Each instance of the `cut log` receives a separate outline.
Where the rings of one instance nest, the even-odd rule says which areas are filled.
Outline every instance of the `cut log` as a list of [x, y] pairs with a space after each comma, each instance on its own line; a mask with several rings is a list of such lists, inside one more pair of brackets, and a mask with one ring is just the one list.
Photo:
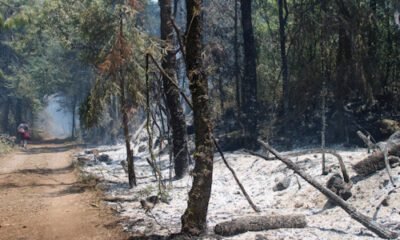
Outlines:
[[[376, 151], [364, 159], [353, 166], [354, 171], [359, 175], [364, 176], [366, 176], [375, 172], [381, 170], [385, 168], [384, 153], [381, 151]], [[396, 145], [389, 146], [388, 149], [388, 155], [400, 156], [400, 144], [394, 144]], [[390, 164], [392, 164], [396, 163], [397, 159], [396, 158], [392, 158], [388, 158]]]
[[214, 232], [219, 235], [226, 236], [231, 236], [239, 234], [250, 231], [262, 231], [274, 229], [285, 228], [303, 228], [307, 225], [305, 215], [277, 215], [275, 216], [248, 216], [217, 224], [214, 229]]
[[398, 234], [387, 229], [375, 222], [369, 217], [359, 212], [353, 207], [347, 203], [333, 192], [319, 183], [314, 180], [311, 176], [301, 169], [294, 163], [289, 159], [282, 157], [276, 150], [271, 147], [266, 143], [260, 140], [258, 141], [265, 149], [269, 151], [284, 163], [297, 174], [327, 197], [334, 203], [340, 207], [346, 212], [354, 219], [379, 236], [379, 237], [389, 239], [393, 239], [398, 237]]

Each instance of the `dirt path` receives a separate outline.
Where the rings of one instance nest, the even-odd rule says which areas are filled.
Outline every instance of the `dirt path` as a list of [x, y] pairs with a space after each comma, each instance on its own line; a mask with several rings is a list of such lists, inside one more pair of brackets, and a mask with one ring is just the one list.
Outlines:
[[96, 201], [95, 192], [87, 189], [79, 182], [72, 163], [72, 153], [75, 146], [64, 144], [45, 144], [32, 146], [26, 152], [17, 152], [0, 158], [0, 240], [34, 240], [73, 239], [86, 240], [126, 239], [119, 226], [116, 218]]

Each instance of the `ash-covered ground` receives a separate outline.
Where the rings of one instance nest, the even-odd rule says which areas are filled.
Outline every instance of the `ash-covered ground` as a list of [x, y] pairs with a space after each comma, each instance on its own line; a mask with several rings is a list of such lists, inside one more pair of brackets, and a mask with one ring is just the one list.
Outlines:
[[[257, 232], [250, 232], [230, 237], [221, 237], [221, 239], [344, 239], [379, 239], [376, 235], [354, 220], [343, 210], [339, 207], [327, 208], [327, 198], [278, 160], [267, 161], [240, 151], [226, 153], [225, 157], [232, 167], [255, 204], [261, 209], [261, 213], [255, 213], [249, 205], [229, 171], [217, 153], [215, 157], [212, 192], [208, 213], [208, 221], [209, 233], [212, 234], [214, 226], [218, 223], [244, 216], [284, 214], [305, 214], [307, 221], [307, 227], [302, 229], [282, 229]], [[181, 226], [180, 218], [186, 207], [188, 194], [193, 178], [189, 175], [180, 180], [170, 180], [170, 160], [167, 152], [156, 157], [163, 175], [167, 195], [168, 203], [160, 202], [146, 214], [139, 201], [150, 196], [157, 195], [159, 185], [155, 178], [152, 170], [146, 160], [150, 156], [145, 149], [147, 144], [143, 141], [135, 145], [135, 168], [138, 186], [132, 189], [128, 188], [127, 175], [120, 162], [126, 158], [124, 145], [97, 147], [101, 155], [107, 154], [110, 158], [103, 161], [93, 161], [93, 154], [87, 154], [83, 152], [77, 155], [82, 165], [83, 176], [94, 176], [100, 179], [97, 188], [104, 192], [104, 198], [111, 201], [105, 201], [125, 219], [122, 223], [125, 229], [133, 234], [156, 234], [165, 235], [179, 231]], [[355, 180], [352, 190], [352, 197], [346, 201], [364, 214], [372, 218], [375, 217], [377, 222], [395, 231], [400, 231], [400, 190], [391, 193], [386, 205], [376, 210], [384, 195], [393, 188], [389, 181], [386, 171], [382, 170], [365, 178], [358, 178], [351, 166], [368, 156], [367, 149], [361, 149], [336, 150], [342, 157], [351, 177]], [[290, 158], [316, 180], [324, 185], [333, 174], [340, 173], [339, 165], [336, 157], [326, 154], [329, 174], [325, 176], [321, 175], [322, 154], [309, 154]], [[400, 167], [392, 169], [395, 182], [400, 185]], [[287, 189], [276, 191], [276, 185], [280, 182], [290, 183]], [[297, 151], [282, 153], [291, 154]]]

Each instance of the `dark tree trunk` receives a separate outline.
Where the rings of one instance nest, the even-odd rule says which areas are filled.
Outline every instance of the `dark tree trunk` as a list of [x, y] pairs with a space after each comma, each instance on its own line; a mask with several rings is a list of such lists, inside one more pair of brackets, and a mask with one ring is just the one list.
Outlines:
[[236, 89], [236, 103], [238, 114], [238, 118], [240, 122], [241, 113], [240, 115], [241, 107], [241, 83], [240, 74], [239, 57], [239, 53], [238, 32], [238, 18], [239, 6], [238, 1], [240, 0], [235, 0], [235, 6], [234, 27], [234, 55], [235, 59], [234, 64], [234, 69]]
[[193, 182], [192, 187], [189, 193], [188, 205], [186, 210], [182, 217], [182, 233], [192, 235], [198, 235], [206, 231], [206, 221], [209, 201], [211, 193], [213, 166], [213, 153], [212, 126], [210, 118], [208, 88], [208, 84], [206, 76], [203, 69], [203, 64], [201, 55], [203, 47], [201, 43], [202, 31], [202, 22], [201, 18], [202, 4], [202, 0], [186, 0], [187, 12], [187, 38], [186, 47], [187, 51], [186, 56], [187, 70], [189, 78], [192, 97], [195, 131], [195, 137], [196, 151], [194, 155], [195, 161], [195, 167], [193, 171]]
[[16, 101], [15, 110], [15, 121], [16, 127], [15, 125], [14, 129], [17, 129], [18, 125], [22, 122], [23, 118], [22, 120], [22, 101], [21, 99], [17, 99]]
[[130, 145], [130, 141], [131, 137], [129, 131], [129, 121], [126, 104], [125, 91], [125, 82], [122, 75], [121, 77], [120, 75], [120, 82], [119, 80], [121, 94], [120, 101], [122, 117], [123, 130], [124, 134], [126, 149], [127, 156], [128, 170], [128, 175], [129, 185], [132, 189], [132, 187], [137, 185], [136, 182], [136, 178], [134, 170], [134, 167], [133, 152]]
[[339, 43], [337, 55], [337, 61], [335, 93], [336, 101], [337, 119], [335, 128], [336, 128], [335, 135], [336, 133], [335, 139], [341, 142], [347, 142], [348, 139], [347, 124], [346, 118], [343, 107], [345, 103], [346, 97], [349, 96], [351, 87], [350, 77], [351, 66], [350, 68], [352, 54], [351, 51], [351, 39], [348, 32], [342, 27], [340, 27], [339, 32]]
[[[136, 180], [136, 178], [134, 168], [133, 151], [131, 148], [130, 143], [131, 135], [130, 137], [129, 127], [128, 108], [126, 102], [126, 85], [124, 75], [122, 69], [121, 69], [119, 73], [119, 79], [118, 79], [120, 90], [120, 104], [122, 116], [122, 122], [126, 148], [127, 158], [128, 172], [128, 176], [129, 184], [130, 188], [137, 185]], [[122, 17], [121, 15], [120, 22], [120, 30], [121, 38], [123, 38], [123, 22]], [[122, 50], [122, 46], [120, 46], [121, 56], [123, 56]]]
[[288, 113], [289, 103], [289, 88], [288, 65], [287, 61], [286, 44], [286, 38], [285, 27], [286, 27], [288, 11], [287, 10], [287, 4], [286, 0], [278, 0], [279, 20], [280, 45], [281, 62], [282, 76], [282, 87], [283, 97], [282, 95], [283, 103], [283, 113], [284, 115]]
[[172, 0], [159, 0], [161, 20], [161, 39], [164, 40], [164, 49], [166, 49], [167, 55], [163, 57], [162, 66], [165, 72], [169, 76], [163, 76], [164, 93], [166, 97], [167, 106], [170, 114], [170, 119], [169, 123], [172, 129], [172, 136], [174, 160], [175, 175], [178, 180], [184, 177], [188, 170], [188, 160], [187, 141], [186, 143], [187, 136], [185, 119], [182, 106], [180, 102], [180, 94], [178, 89], [170, 82], [173, 81], [177, 83], [176, 71], [175, 73], [176, 65], [176, 59], [174, 51], [174, 30], [171, 22], [172, 14]]
[[9, 124], [9, 117], [11, 101], [11, 98], [7, 98], [7, 99], [4, 105], [3, 115], [2, 124], [2, 128], [4, 132], [6, 132], [10, 133]]
[[241, 0], [242, 25], [243, 29], [244, 51], [244, 78], [241, 85], [242, 91], [242, 122], [244, 126], [245, 135], [243, 141], [245, 147], [252, 149], [256, 148], [257, 132], [257, 85], [256, 62], [256, 49], [252, 23], [252, 17], [251, 0]]
[[72, 118], [71, 135], [71, 139], [74, 139], [75, 137], [76, 121], [75, 122], [76, 114], [76, 105], [77, 103], [76, 96], [74, 96], [73, 99], [71, 111], [72, 111]]

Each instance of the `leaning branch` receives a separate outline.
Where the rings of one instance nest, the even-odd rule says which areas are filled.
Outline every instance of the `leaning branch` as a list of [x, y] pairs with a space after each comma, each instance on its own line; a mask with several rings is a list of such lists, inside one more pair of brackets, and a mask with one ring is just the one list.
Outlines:
[[[222, 158], [224, 163], [230, 171], [234, 177], [235, 180], [239, 186], [242, 192], [251, 206], [255, 212], [260, 212], [260, 210], [253, 202], [247, 193], [245, 189], [239, 180], [233, 169], [226, 160], [224, 155], [221, 149], [214, 136], [212, 136], [213, 142]], [[173, 85], [180, 93], [183, 97], [183, 98], [191, 109], [193, 110], [193, 106], [187, 97], [181, 90], [179, 87], [159, 65], [155, 60], [151, 54], [147, 54], [153, 62], [160, 71]]]
[[314, 180], [311, 176], [304, 171], [300, 169], [297, 165], [287, 158], [282, 157], [276, 150], [271, 147], [266, 143], [258, 139], [258, 141], [265, 149], [269, 151], [285, 164], [297, 174], [327, 197], [333, 202], [339, 206], [351, 216], [355, 220], [362, 224], [368, 229], [375, 233], [380, 237], [388, 239], [398, 238], [398, 234], [384, 228], [375, 222], [367, 216], [359, 212], [353, 207], [347, 203], [333, 192]]

